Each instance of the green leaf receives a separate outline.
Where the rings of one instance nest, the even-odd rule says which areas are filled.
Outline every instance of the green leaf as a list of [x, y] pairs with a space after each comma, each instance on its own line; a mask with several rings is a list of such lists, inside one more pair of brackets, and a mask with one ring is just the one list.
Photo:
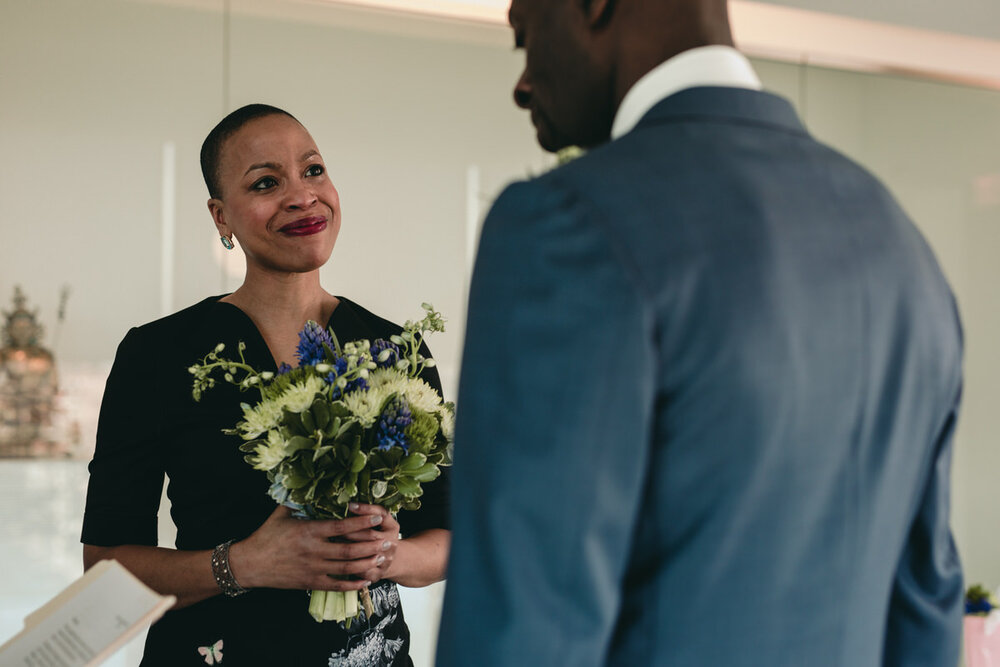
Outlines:
[[281, 423], [294, 435], [303, 434], [303, 435], [309, 433], [303, 426], [301, 418], [298, 414], [285, 409], [284, 410]]
[[313, 460], [314, 462], [318, 461], [321, 457], [331, 451], [334, 448], [331, 446], [322, 446], [315, 449], [313, 456]]
[[379, 480], [374, 482], [373, 482], [371, 487], [372, 491], [372, 496], [376, 499], [381, 499], [385, 494], [387, 490], [388, 484], [383, 480]]
[[358, 450], [353, 453], [353, 458], [350, 469], [352, 473], [358, 473], [363, 470], [367, 462], [367, 456]]
[[342, 504], [350, 502], [356, 492], [356, 488], [346, 487], [341, 490], [337, 497], [338, 503]]
[[327, 401], [321, 398], [317, 398], [313, 403], [310, 409], [315, 422], [316, 428], [320, 430], [324, 430], [331, 420], [331, 416]]
[[330, 419], [323, 431], [324, 437], [327, 439], [334, 439], [341, 426], [341, 420], [338, 416]]
[[309, 477], [296, 470], [291, 466], [283, 466], [283, 485], [290, 490], [296, 490], [301, 489], [311, 483], [311, 481]]
[[428, 463], [412, 473], [413, 479], [420, 483], [432, 481], [440, 475], [440, 469], [435, 464]]
[[422, 490], [417, 482], [410, 478], [406, 477], [400, 477], [396, 479], [396, 486], [399, 493], [406, 498], [413, 498], [421, 494]]
[[401, 448], [393, 447], [386, 452], [386, 457], [391, 468], [397, 468], [399, 465], [404, 455], [404, 451]]
[[309, 409], [307, 409], [299, 414], [304, 429], [311, 435], [317, 428], [317, 426], [312, 413]]
[[239, 446], [239, 450], [244, 452], [251, 453], [255, 451], [258, 445], [262, 444], [266, 444], [266, 440], [259, 439], [255, 439], [244, 443]]
[[285, 447], [287, 456], [288, 456], [302, 449], [309, 449], [313, 447], [315, 443], [313, 439], [301, 435], [297, 435], [288, 440]]
[[426, 463], [427, 458], [424, 454], [418, 453], [412, 453], [405, 457], [400, 464], [400, 469], [405, 472], [412, 472], [422, 467]]

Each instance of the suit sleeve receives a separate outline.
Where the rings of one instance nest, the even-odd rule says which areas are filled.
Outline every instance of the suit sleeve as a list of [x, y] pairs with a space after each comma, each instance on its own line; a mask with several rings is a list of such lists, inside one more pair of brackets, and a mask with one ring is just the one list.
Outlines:
[[958, 408], [958, 398], [939, 437], [927, 480], [895, 576], [888, 615], [883, 665], [887, 667], [953, 665], [958, 661], [964, 605], [964, 590], [960, 563], [949, 526], [950, 498], [950, 476], [952, 443]]
[[438, 665], [603, 665], [621, 603], [621, 589], [639, 513], [648, 456], [654, 366], [651, 324], [626, 258], [617, 253], [609, 229], [582, 198], [542, 180], [510, 187], [499, 199], [485, 222], [472, 283], [457, 414], [452, 512], [453, 541], [438, 652]]

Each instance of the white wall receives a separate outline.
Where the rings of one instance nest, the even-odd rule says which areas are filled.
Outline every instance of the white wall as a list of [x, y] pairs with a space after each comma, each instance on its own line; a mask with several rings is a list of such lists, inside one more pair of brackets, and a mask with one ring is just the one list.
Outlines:
[[769, 4], [792, 7], [911, 27], [949, 32], [996, 40], [1000, 39], [1000, 4], [994, 0], [957, 0], [953, 2], [942, 2], [934, 0], [768, 0], [761, 4]]
[[[421, 301], [431, 301], [450, 318], [450, 331], [431, 342], [452, 395], [462, 333], [468, 224], [467, 174], [471, 164], [479, 168], [482, 212], [505, 182], [545, 168], [551, 161], [536, 148], [527, 117], [510, 102], [510, 90], [521, 64], [504, 29], [395, 17], [302, 1], [231, 0], [232, 17], [223, 14], [224, 0], [190, 0], [168, 4], [153, 0], [0, 0], [0, 310], [8, 310], [14, 284], [21, 284], [51, 326], [61, 284], [74, 288], [57, 351], [61, 364], [107, 363], [127, 328], [160, 315], [162, 158], [165, 141], [176, 145], [176, 223], [172, 309], [238, 285], [226, 271], [208, 214], [196, 156], [201, 140], [223, 113], [244, 103], [262, 101], [285, 107], [311, 128], [344, 202], [344, 227], [332, 260], [322, 273], [326, 286], [398, 321], [416, 314]], [[994, 586], [1000, 584], [1000, 541], [993, 479], [1000, 466], [995, 405], [1000, 399], [1000, 323], [994, 293], [1000, 274], [1000, 94], [939, 83], [759, 62], [764, 83], [793, 99], [817, 135], [861, 160], [887, 181], [934, 246], [961, 302], [968, 342], [966, 398], [956, 449], [954, 522], [968, 578]], [[930, 4], [899, 8], [913, 26]], [[965, 2], [984, 22], [998, 6]], [[862, 2], [825, 7], [812, 0], [807, 8], [862, 11]]]

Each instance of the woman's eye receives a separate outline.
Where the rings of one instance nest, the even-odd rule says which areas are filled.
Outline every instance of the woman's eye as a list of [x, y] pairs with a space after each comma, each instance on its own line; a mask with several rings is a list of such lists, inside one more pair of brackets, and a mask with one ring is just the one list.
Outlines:
[[305, 173], [306, 176], [318, 176], [322, 175], [325, 171], [323, 166], [319, 164], [315, 164], [308, 167]]
[[277, 181], [272, 177], [268, 176], [255, 181], [251, 187], [252, 190], [262, 191], [273, 187], [277, 185]]

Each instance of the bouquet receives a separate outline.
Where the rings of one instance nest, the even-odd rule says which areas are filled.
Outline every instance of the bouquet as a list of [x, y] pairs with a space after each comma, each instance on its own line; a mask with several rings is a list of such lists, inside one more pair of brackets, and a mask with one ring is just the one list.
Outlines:
[[[272, 499], [295, 510], [295, 516], [313, 519], [344, 519], [350, 502], [378, 504], [394, 515], [400, 510], [419, 509], [422, 483], [438, 478], [441, 466], [450, 465], [455, 406], [443, 402], [439, 394], [418, 375], [435, 363], [418, 352], [426, 333], [444, 331], [444, 319], [428, 304], [422, 304], [426, 315], [418, 322], [407, 321], [401, 333], [386, 340], [358, 340], [340, 344], [335, 335], [309, 320], [299, 336], [297, 369], [284, 364], [276, 372], [259, 372], [244, 361], [245, 343], [238, 344], [239, 361], [222, 357], [225, 347], [221, 343], [188, 371], [194, 376], [192, 393], [195, 400], [216, 384], [215, 374], [244, 391], [257, 390], [261, 397], [254, 403], [241, 403], [243, 418], [226, 433], [240, 436], [248, 464], [267, 473]], [[358, 592], [312, 591], [308, 610], [316, 621], [333, 620], [349, 622], [360, 614]], [[370, 617], [373, 608], [366, 588], [360, 592], [360, 602]]]

